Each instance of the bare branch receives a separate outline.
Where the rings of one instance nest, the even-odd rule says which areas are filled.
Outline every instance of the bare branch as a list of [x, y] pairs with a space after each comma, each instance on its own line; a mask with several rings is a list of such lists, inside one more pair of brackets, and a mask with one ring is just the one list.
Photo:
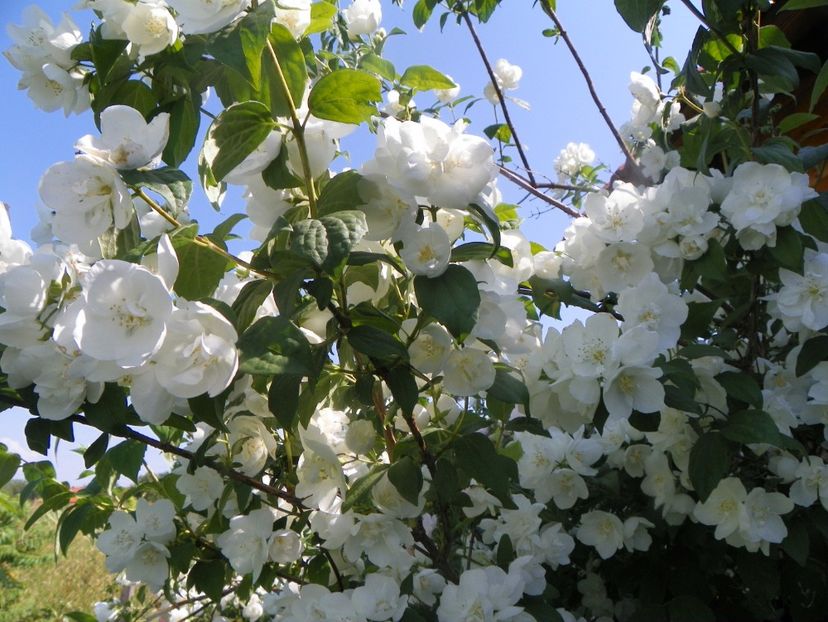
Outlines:
[[569, 215], [573, 217], [579, 217], [580, 214], [563, 203], [541, 192], [536, 186], [513, 171], [502, 166], [499, 167], [501, 175], [514, 183], [527, 192]]

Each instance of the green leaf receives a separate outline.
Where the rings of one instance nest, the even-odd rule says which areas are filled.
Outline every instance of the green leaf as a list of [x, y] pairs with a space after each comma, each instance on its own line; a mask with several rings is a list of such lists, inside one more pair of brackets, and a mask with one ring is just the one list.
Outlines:
[[0, 489], [2, 489], [15, 475], [21, 463], [21, 459], [19, 455], [6, 452], [1, 446], [0, 449]]
[[651, 19], [655, 16], [663, 4], [665, 0], [615, 0], [615, 5], [616, 9], [630, 28], [636, 32], [642, 33]]
[[411, 414], [418, 401], [419, 391], [415, 378], [409, 369], [403, 366], [399, 366], [391, 369], [386, 372], [383, 377], [394, 399], [402, 411], [407, 414]]
[[409, 456], [404, 456], [392, 464], [388, 470], [388, 479], [402, 497], [413, 505], [418, 505], [419, 495], [423, 485], [423, 476], [419, 465]]
[[474, 260], [485, 260], [494, 258], [504, 265], [511, 267], [513, 266], [513, 257], [511, 251], [507, 248], [503, 247], [499, 247], [487, 242], [467, 242], [451, 249], [451, 262], [460, 262]]
[[529, 400], [529, 392], [519, 372], [503, 364], [495, 364], [496, 373], [493, 385], [486, 392], [487, 398], [491, 397], [502, 402], [510, 404], [528, 404]]
[[254, 151], [272, 131], [275, 125], [270, 112], [264, 104], [254, 101], [248, 101], [230, 106], [217, 117], [210, 128], [209, 133], [217, 148], [215, 156], [209, 164], [216, 182], [220, 181]]
[[85, 525], [91, 514], [95, 511], [95, 507], [89, 503], [81, 504], [76, 503], [68, 508], [61, 516], [57, 528], [57, 536], [59, 549], [63, 555], [66, 555], [70, 544]]
[[44, 499], [42, 504], [33, 512], [24, 525], [24, 529], [28, 530], [32, 526], [41, 518], [45, 515], [50, 512], [66, 506], [74, 495], [74, 493], [68, 490], [63, 490]]
[[207, 48], [208, 53], [222, 64], [233, 69], [246, 79], [252, 86], [257, 86], [261, 76], [261, 63], [262, 53], [270, 31], [270, 26], [274, 13], [272, 4], [268, 2], [247, 14], [244, 18], [231, 28], [226, 28], [215, 35]]
[[337, 174], [323, 187], [317, 202], [317, 216], [329, 215], [339, 211], [352, 210], [365, 203], [360, 194], [359, 187], [363, 180], [363, 176], [352, 170]]
[[585, 296], [575, 290], [569, 281], [561, 279], [548, 280], [532, 277], [529, 282], [532, 288], [533, 302], [543, 314], [560, 320], [560, 307], [562, 303], [568, 306], [573, 306], [586, 309], [598, 313], [602, 308]]
[[462, 469], [470, 476], [489, 489], [501, 500], [511, 504], [509, 492], [510, 481], [516, 481], [518, 476], [516, 463], [512, 460], [499, 454], [491, 440], [485, 435], [478, 433], [474, 433], [457, 438], [451, 446], [454, 455], [457, 467]]
[[284, 316], [268, 316], [258, 320], [242, 335], [238, 342], [238, 347], [240, 354], [240, 363], [239, 370], [244, 373], [270, 375], [288, 374], [306, 376], [314, 372], [313, 359], [310, 345], [303, 333]]
[[400, 83], [413, 89], [421, 91], [425, 91], [435, 89], [439, 90], [444, 89], [450, 89], [458, 86], [452, 80], [432, 67], [425, 65], [416, 65], [407, 68], [400, 79]]
[[690, 480], [701, 501], [705, 501], [718, 484], [721, 479], [726, 476], [730, 468], [731, 450], [724, 436], [717, 432], [706, 432], [697, 440], [690, 453], [688, 471]]
[[486, 136], [491, 139], [496, 139], [505, 144], [511, 143], [512, 138], [512, 134], [511, 130], [507, 124], [494, 124], [487, 127], [483, 130]]
[[373, 73], [389, 81], [395, 80], [397, 76], [395, 67], [392, 62], [373, 53], [368, 53], [359, 60], [359, 68]]
[[90, 468], [100, 460], [106, 452], [109, 441], [109, 433], [104, 432], [85, 450], [83, 455], [84, 459], [84, 464], [86, 468]]
[[44, 419], [38, 418], [32, 418], [27, 421], [25, 428], [25, 434], [29, 448], [43, 455], [47, 455], [50, 444], [50, 439], [51, 429], [50, 422]]
[[752, 376], [743, 372], [724, 372], [717, 375], [715, 378], [722, 386], [731, 398], [756, 407], [761, 409], [763, 400], [760, 386]]
[[192, 181], [185, 173], [177, 169], [169, 167], [155, 169], [125, 170], [120, 172], [122, 178], [129, 185], [135, 187], [146, 188], [159, 195], [165, 200], [171, 212], [175, 215], [182, 213], [187, 208], [192, 191]]
[[172, 236], [171, 241], [179, 262], [179, 271], [174, 286], [175, 293], [191, 301], [211, 296], [215, 291], [219, 283], [227, 270], [227, 259], [194, 240], [193, 229], [184, 234]]
[[808, 561], [810, 550], [810, 537], [808, 531], [806, 521], [799, 519], [787, 523], [788, 534], [781, 544], [782, 550], [790, 556], [796, 563], [802, 567], [806, 566]]
[[195, 144], [201, 122], [200, 105], [200, 95], [193, 96], [189, 95], [172, 104], [169, 110], [170, 115], [169, 138], [162, 154], [163, 161], [173, 167], [177, 167], [187, 159]]
[[794, 113], [787, 116], [778, 123], [778, 129], [781, 133], [786, 134], [800, 127], [816, 120], [820, 119], [820, 115], [812, 113], [801, 112], [797, 113]]
[[346, 497], [342, 505], [342, 513], [346, 512], [353, 507], [361, 505], [369, 499], [370, 493], [373, 487], [384, 475], [389, 466], [385, 464], [379, 464], [374, 467], [365, 475], [359, 478], [351, 485], [346, 494]]
[[223, 558], [219, 558], [212, 560], [205, 560], [197, 562], [190, 571], [187, 578], [187, 586], [205, 594], [215, 602], [218, 602], [222, 597], [225, 586], [226, 562]]
[[304, 36], [307, 36], [328, 30], [333, 24], [334, 19], [337, 13], [336, 5], [324, 1], [314, 2], [311, 6], [311, 22], [305, 31]]
[[146, 449], [146, 445], [134, 440], [127, 440], [113, 447], [107, 452], [107, 456], [113, 467], [117, 472], [122, 474], [136, 483], [138, 483], [138, 477], [144, 457]]
[[802, 172], [804, 170], [802, 162], [793, 152], [793, 143], [787, 138], [780, 137], [770, 139], [760, 147], [756, 147], [752, 149], [753, 156], [760, 162], [765, 164], [772, 163], [779, 164], [792, 171]]
[[267, 186], [277, 190], [294, 188], [302, 186], [304, 182], [292, 174], [287, 164], [288, 158], [288, 149], [280, 149], [279, 155], [262, 171], [262, 179]]
[[321, 78], [314, 86], [310, 93], [308, 101], [310, 112], [319, 118], [345, 123], [358, 124], [368, 120], [377, 113], [374, 103], [382, 100], [380, 81], [367, 72], [350, 69], [339, 69]]
[[63, 617], [74, 622], [97, 622], [97, 618], [89, 613], [78, 611], [74, 611], [63, 614]]
[[431, 17], [433, 10], [436, 5], [438, 0], [418, 0], [417, 4], [414, 7], [412, 14], [414, 25], [421, 30]]
[[828, 60], [822, 66], [816, 78], [811, 94], [809, 111], [813, 111], [828, 86]]
[[355, 350], [370, 357], [375, 360], [384, 364], [393, 366], [399, 363], [408, 361], [408, 351], [405, 345], [396, 337], [384, 331], [369, 325], [353, 326], [347, 333], [348, 342]]
[[821, 362], [828, 359], [828, 336], [824, 335], [817, 335], [805, 341], [797, 358], [795, 372], [797, 376], [801, 376], [808, 372]]
[[275, 376], [272, 380], [268, 392], [268, 405], [270, 410], [274, 415], [281, 426], [286, 429], [291, 429], [298, 412], [299, 398], [302, 376], [285, 374]]
[[751, 444], [755, 443], [770, 444], [781, 448], [788, 449], [796, 453], [803, 453], [803, 448], [797, 441], [780, 433], [772, 418], [766, 412], [759, 410], [746, 410], [729, 414], [727, 421], [721, 430], [721, 434], [729, 440], [743, 444]]
[[815, 8], [824, 6], [828, 6], [828, 0], [790, 0], [782, 5], [779, 11], [803, 10], [810, 8]]
[[496, 553], [496, 562], [499, 567], [508, 572], [509, 566], [516, 556], [512, 542], [508, 534], [503, 534], [500, 538]]
[[101, 397], [94, 403], [86, 403], [83, 409], [90, 423], [103, 432], [112, 432], [119, 426], [125, 424], [128, 419], [128, 411], [125, 388], [113, 383], [107, 383]]
[[469, 270], [452, 263], [442, 275], [432, 278], [421, 275], [415, 277], [414, 286], [417, 299], [423, 310], [441, 323], [457, 338], [469, 333], [477, 322], [477, 314], [480, 303], [480, 295], [475, 278]]
[[257, 312], [271, 293], [273, 288], [272, 281], [258, 279], [249, 282], [245, 284], [237, 296], [231, 308], [235, 313], [237, 317], [237, 330], [242, 332], [248, 328], [254, 319]]
[[828, 195], [822, 195], [820, 198], [807, 201], [803, 205], [798, 217], [804, 231], [808, 234], [824, 242], [828, 242], [828, 199]]
[[345, 260], [353, 246], [359, 242], [368, 231], [365, 214], [357, 210], [343, 210], [323, 216], [317, 220], [307, 219], [294, 225], [291, 243], [291, 251], [297, 255], [306, 258], [327, 272], [331, 272]]
[[777, 234], [776, 245], [772, 247], [768, 247], [768, 252], [774, 259], [779, 266], [800, 273], [802, 272], [804, 255], [804, 247], [801, 236], [792, 226], [777, 227]]
[[[274, 23], [270, 32], [269, 41], [279, 61], [279, 65], [283, 74], [289, 95], [294, 107], [300, 107], [305, 92], [308, 76], [305, 58], [302, 49], [288, 29], [279, 23]], [[273, 117], [287, 117], [291, 115], [292, 109], [269, 49], [265, 48], [262, 57], [262, 73], [263, 89], [266, 84], [269, 89], [270, 110]]]

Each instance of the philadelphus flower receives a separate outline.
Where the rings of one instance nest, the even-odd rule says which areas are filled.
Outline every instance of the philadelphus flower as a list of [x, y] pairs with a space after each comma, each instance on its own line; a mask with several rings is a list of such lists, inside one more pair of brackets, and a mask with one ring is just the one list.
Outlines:
[[602, 559], [607, 559], [613, 556], [616, 552], [624, 547], [625, 538], [624, 525], [620, 519], [613, 514], [602, 511], [591, 511], [581, 516], [581, 524], [578, 528], [576, 538], [586, 545], [594, 547]]
[[273, 532], [274, 515], [268, 507], [252, 511], [246, 515], [241, 515], [231, 518], [229, 529], [218, 536], [216, 543], [235, 571], [241, 574], [252, 573], [255, 582], [269, 556], [269, 540]]
[[420, 330], [415, 339], [409, 346], [408, 350], [412, 366], [423, 373], [440, 373], [451, 350], [452, 339], [444, 327], [438, 324], [434, 323], [427, 325]]
[[233, 453], [234, 462], [239, 463], [241, 472], [250, 476], [256, 475], [263, 469], [268, 458], [275, 455], [277, 444], [272, 432], [267, 429], [258, 417], [244, 415], [234, 417], [228, 424], [230, 435], [230, 446]]
[[51, 227], [55, 236], [65, 242], [86, 246], [113, 225], [117, 229], [126, 228], [133, 213], [132, 201], [128, 189], [116, 171], [111, 165], [91, 156], [81, 155], [71, 161], [58, 163], [48, 168], [40, 180], [39, 191], [41, 199], [51, 213]]
[[101, 136], [96, 138], [91, 135], [87, 135], [79, 139], [75, 146], [78, 150], [107, 162], [119, 169], [135, 169], [155, 163], [166, 145], [169, 134], [169, 113], [161, 113], [155, 116], [151, 122], [147, 123], [139, 111], [131, 107], [123, 105], [115, 105], [107, 108], [100, 114], [101, 128]]
[[468, 396], [475, 395], [491, 387], [495, 379], [495, 367], [488, 355], [483, 351], [472, 348], [463, 348], [452, 352], [448, 357], [444, 366], [443, 388], [449, 393], [458, 396]]
[[455, 83], [454, 87], [447, 89], [440, 89], [434, 90], [434, 95], [440, 103], [446, 104], [452, 101], [458, 97], [461, 89], [460, 85], [449, 75], [445, 74], [448, 79]]
[[412, 273], [433, 278], [442, 275], [448, 267], [451, 253], [451, 242], [446, 232], [439, 224], [431, 223], [425, 226], [403, 232], [402, 242], [403, 246], [400, 252], [400, 256]]
[[394, 237], [403, 220], [412, 220], [417, 208], [416, 198], [410, 193], [393, 186], [382, 175], [370, 174], [360, 178], [357, 188], [360, 198], [364, 203], [356, 207], [365, 213], [368, 230], [365, 239], [375, 241], [390, 239]]
[[177, 12], [177, 20], [181, 27], [182, 31], [188, 34], [204, 34], [217, 31], [235, 20], [250, 5], [250, 0], [168, 0], [168, 4]]
[[188, 473], [185, 468], [176, 481], [176, 487], [185, 497], [184, 505], [190, 505], [195, 511], [204, 511], [211, 507], [221, 496], [224, 488], [223, 478], [213, 469], [208, 467], [197, 467], [192, 474]]
[[274, 23], [280, 24], [286, 27], [296, 39], [301, 37], [311, 22], [311, 0], [278, 0], [275, 9]]
[[53, 63], [47, 63], [42, 66], [42, 71], [37, 73], [25, 73], [21, 78], [18, 84], [19, 90], [28, 89], [28, 95], [37, 107], [47, 112], [62, 109], [66, 117], [72, 113], [78, 114], [88, 109], [90, 105], [90, 97], [88, 88], [84, 83], [85, 71], [81, 69], [65, 69]]
[[779, 268], [779, 276], [783, 286], [774, 297], [777, 310], [786, 328], [792, 331], [800, 330], [803, 326], [815, 330], [820, 330], [828, 324], [828, 254], [806, 250], [802, 276], [784, 268]]
[[[501, 91], [514, 90], [519, 87], [519, 82], [522, 76], [522, 68], [509, 62], [505, 59], [501, 59], [496, 60], [493, 70], [497, 84]], [[499, 102], [496, 90], [491, 82], [484, 88], [484, 96], [493, 104], [498, 104]]]
[[89, 270], [82, 296], [72, 303], [55, 327], [55, 339], [60, 342], [63, 334], [70, 335], [82, 353], [100, 361], [110, 361], [124, 368], [138, 367], [159, 350], [167, 333], [167, 324], [173, 309], [171, 295], [162, 279], [142, 266], [118, 260], [101, 260]]
[[570, 142], [560, 152], [554, 162], [554, 167], [558, 175], [559, 180], [570, 180], [576, 177], [585, 166], [591, 166], [595, 160], [596, 155], [589, 145], [585, 143], [578, 143]]
[[347, 25], [348, 35], [352, 38], [370, 34], [378, 28], [382, 18], [382, 14], [381, 5], [379, 0], [355, 0], [352, 4], [342, 12], [344, 18]]
[[176, 22], [163, 0], [144, 0], [130, 6], [120, 23], [122, 29], [130, 42], [137, 46], [140, 56], [145, 57], [160, 52], [177, 40], [179, 30]]

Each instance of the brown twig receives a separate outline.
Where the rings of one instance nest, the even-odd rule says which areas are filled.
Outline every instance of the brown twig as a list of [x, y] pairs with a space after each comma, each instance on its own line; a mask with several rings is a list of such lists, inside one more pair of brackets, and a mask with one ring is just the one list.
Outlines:
[[510, 131], [522, 163], [533, 186], [536, 181], [525, 152], [521, 142], [518, 137], [514, 123], [512, 121], [502, 90], [499, 85], [493, 69], [468, 13], [463, 11], [462, 16], [467, 26], [486, 69], [495, 91], [507, 125]]
[[[120, 425], [106, 431], [111, 435], [134, 440], [155, 448], [166, 453], [170, 453], [194, 462], [202, 466], [211, 468], [224, 475], [230, 479], [250, 486], [265, 493], [282, 499], [302, 508], [301, 499], [240, 472], [209, 459], [203, 458], [199, 460], [195, 453], [189, 451], [143, 434], [125, 425]], [[92, 424], [82, 415], [73, 415], [70, 420], [92, 427], [97, 427]]]
[[598, 110], [622, 151], [628, 163], [631, 167], [638, 168], [635, 160], [627, 145], [623, 139], [619, 131], [611, 119], [602, 101], [598, 95], [591, 77], [573, 43], [566, 31], [564, 29], [562, 23], [553, 9], [547, 0], [541, 0], [540, 4], [543, 10], [550, 18], [554, 23], [561, 39], [563, 39], [585, 80], [591, 96]]
[[579, 217], [580, 214], [563, 203], [541, 192], [536, 186], [513, 171], [500, 165], [499, 169], [501, 174], [510, 181], [514, 183], [527, 192], [569, 215], [573, 217]]

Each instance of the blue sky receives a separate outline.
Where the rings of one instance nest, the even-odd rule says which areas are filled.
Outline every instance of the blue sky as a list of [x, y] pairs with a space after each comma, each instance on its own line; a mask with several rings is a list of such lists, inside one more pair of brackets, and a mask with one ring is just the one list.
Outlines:
[[[492, 62], [501, 57], [524, 68], [520, 88], [512, 94], [532, 104], [530, 112], [511, 106], [512, 116], [533, 168], [554, 178], [552, 163], [558, 152], [570, 141], [589, 143], [603, 162], [614, 168], [623, 158], [587, 93], [586, 86], [562, 41], [557, 46], [540, 32], [552, 26], [547, 17], [527, 0], [505, 0], [490, 22], [477, 28]], [[0, 57], [0, 87], [4, 95], [0, 118], [0, 133], [6, 141], [0, 156], [0, 199], [8, 203], [15, 237], [29, 240], [29, 232], [36, 223], [37, 185], [41, 174], [53, 163], [73, 158], [73, 144], [82, 135], [96, 132], [90, 113], [64, 118], [62, 112], [45, 113], [36, 109], [24, 93], [16, 89], [20, 73]], [[612, 118], [620, 125], [627, 119], [632, 101], [627, 89], [630, 71], [639, 71], [650, 63], [639, 35], [629, 30], [615, 11], [612, 0], [561, 0], [558, 4], [560, 18], [575, 43]], [[408, 65], [428, 64], [452, 76], [462, 86], [462, 95], [480, 95], [488, 79], [467, 30], [450, 21], [441, 35], [437, 21], [438, 13], [420, 34], [409, 18], [413, 0], [407, 0], [403, 10], [383, 0], [383, 27], [389, 30], [397, 25], [409, 34], [390, 39], [384, 51], [401, 74]], [[665, 55], [674, 55], [681, 64], [698, 25], [680, 5], [664, 20]], [[560, 238], [569, 218], [559, 213], [549, 213], [528, 224], [534, 239], [550, 247]], [[374, 151], [372, 138], [364, 129], [347, 138], [342, 147], [352, 155], [351, 161], [338, 160], [333, 168], [358, 167]], [[214, 214], [197, 189], [190, 214], [208, 224], [244, 208], [232, 195], [219, 215]], [[23, 429], [27, 414], [8, 411], [0, 413], [0, 442], [5, 438], [24, 446]], [[30, 2], [7, 0], [0, 3], [0, 51], [11, 45], [4, 24], [21, 22], [21, 12]], [[473, 108], [471, 132], [481, 133], [493, 120], [491, 105], [482, 101]], [[58, 461], [60, 476], [72, 480], [83, 466], [78, 456], [62, 451]], [[51, 0], [40, 4], [57, 22], [61, 12], [71, 10], [76, 0]], [[506, 199], [515, 203], [524, 196], [504, 180], [500, 182]], [[73, 15], [82, 32], [88, 32], [92, 14], [85, 12]], [[425, 93], [414, 99], [423, 107], [434, 101]], [[526, 218], [540, 205], [530, 202], [523, 213]], [[82, 442], [90, 443], [94, 436], [78, 434]], [[194, 177], [193, 164], [183, 167]]]

